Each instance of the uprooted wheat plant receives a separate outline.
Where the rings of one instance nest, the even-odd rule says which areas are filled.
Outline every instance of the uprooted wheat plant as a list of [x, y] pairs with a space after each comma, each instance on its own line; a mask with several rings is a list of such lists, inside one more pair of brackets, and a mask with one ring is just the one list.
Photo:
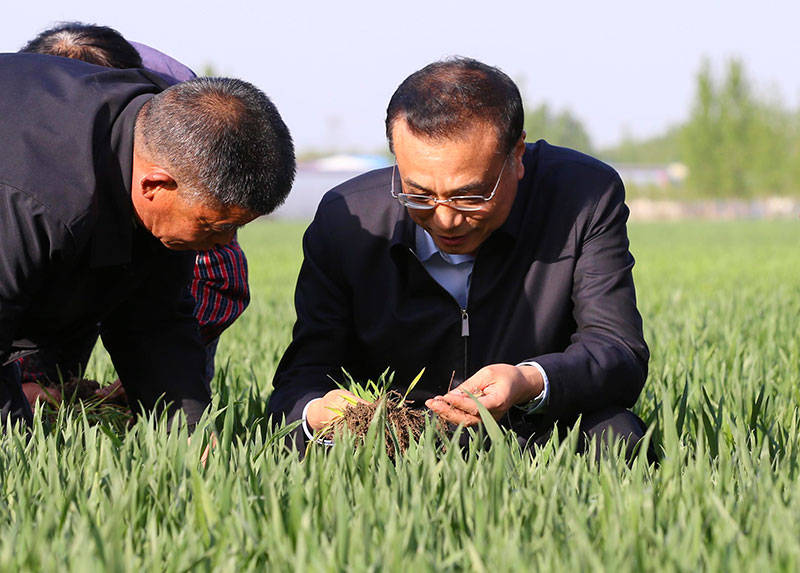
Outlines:
[[445, 425], [433, 414], [428, 415], [424, 409], [412, 407], [406, 399], [424, 373], [424, 368], [408, 385], [403, 395], [392, 389], [393, 373], [386, 370], [374, 381], [370, 379], [365, 382], [356, 381], [348, 373], [344, 371], [345, 383], [339, 385], [343, 389], [347, 390], [365, 402], [345, 397], [349, 403], [342, 409], [334, 412], [338, 416], [318, 433], [317, 439], [328, 444], [343, 432], [348, 432], [356, 438], [356, 444], [364, 444], [372, 426], [383, 429], [383, 439], [387, 454], [391, 459], [407, 451], [412, 441], [418, 441], [429, 417], [433, 418], [434, 424], [442, 434], [446, 431]]

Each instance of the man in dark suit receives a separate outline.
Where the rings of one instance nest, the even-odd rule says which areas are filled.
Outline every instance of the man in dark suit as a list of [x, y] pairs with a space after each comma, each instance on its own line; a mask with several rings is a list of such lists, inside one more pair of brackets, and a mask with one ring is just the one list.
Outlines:
[[585, 435], [612, 434], [628, 438], [630, 448], [644, 433], [643, 423], [627, 409], [635, 403], [646, 377], [649, 354], [642, 332], [631, 272], [634, 262], [628, 248], [623, 184], [612, 168], [588, 156], [541, 141], [526, 145], [520, 94], [513, 82], [501, 71], [471, 59], [457, 58], [431, 64], [407, 78], [394, 93], [387, 111], [386, 134], [397, 163], [395, 167], [368, 173], [331, 190], [323, 199], [304, 239], [304, 259], [296, 290], [297, 319], [292, 342], [278, 368], [269, 410], [276, 417], [304, 421], [296, 436], [298, 448], [349, 402], [330, 378], [340, 378], [342, 367], [357, 379], [375, 378], [388, 367], [395, 372], [394, 383], [401, 391], [424, 366], [426, 372], [410, 397], [451, 423], [470, 425], [480, 424], [477, 407], [467, 391], [477, 398], [501, 424], [514, 430], [522, 441], [530, 444], [546, 440], [556, 425], [564, 429], [581, 417]]
[[82, 340], [100, 324], [101, 336], [134, 407], [146, 410], [169, 404], [171, 413], [182, 410], [189, 424], [195, 424], [211, 400], [205, 382], [205, 352], [201, 344], [189, 289], [196, 250], [204, 250], [228, 243], [239, 227], [277, 207], [286, 197], [294, 177], [294, 156], [291, 137], [273, 104], [262, 92], [246, 82], [225, 78], [201, 78], [170, 87], [157, 76], [142, 70], [112, 70], [65, 58], [33, 54], [0, 54], [0, 295], [0, 419], [31, 424], [31, 410], [21, 388], [17, 358], [42, 348], [57, 347]]

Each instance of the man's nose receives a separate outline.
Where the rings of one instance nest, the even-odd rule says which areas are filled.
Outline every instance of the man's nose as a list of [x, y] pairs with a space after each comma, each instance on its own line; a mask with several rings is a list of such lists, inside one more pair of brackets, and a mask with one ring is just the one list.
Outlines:
[[462, 224], [464, 217], [463, 213], [447, 204], [437, 204], [433, 210], [433, 217], [438, 226], [443, 229], [456, 228]]

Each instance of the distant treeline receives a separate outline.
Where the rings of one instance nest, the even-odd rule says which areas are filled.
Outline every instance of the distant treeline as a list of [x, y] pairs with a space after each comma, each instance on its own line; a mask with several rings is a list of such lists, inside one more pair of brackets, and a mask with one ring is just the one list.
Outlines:
[[748, 77], [741, 61], [732, 58], [726, 65], [721, 77], [715, 76], [708, 61], [704, 62], [697, 76], [694, 99], [688, 120], [651, 139], [638, 140], [628, 137], [614, 148], [596, 149], [582, 123], [568, 111], [554, 113], [544, 104], [526, 113], [526, 129], [531, 140], [543, 138], [554, 144], [567, 146], [591, 153], [613, 163], [661, 164], [680, 162], [688, 166], [689, 174], [681, 194], [709, 197], [751, 197], [771, 195], [800, 195], [800, 110], [789, 109], [775, 94], [757, 91]]

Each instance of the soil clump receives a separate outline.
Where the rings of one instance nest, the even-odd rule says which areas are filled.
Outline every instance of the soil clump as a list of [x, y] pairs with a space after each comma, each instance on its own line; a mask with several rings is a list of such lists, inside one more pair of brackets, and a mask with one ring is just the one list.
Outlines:
[[[412, 439], [418, 442], [426, 423], [427, 416], [425, 411], [407, 406], [403, 401], [401, 395], [395, 391], [389, 391], [384, 398], [371, 403], [359, 403], [348, 405], [343, 409], [342, 414], [328, 429], [322, 437], [326, 439], [333, 439], [336, 433], [343, 430], [355, 436], [359, 444], [364, 444], [370, 425], [378, 412], [379, 407], [383, 407], [384, 425], [384, 433], [386, 452], [390, 459], [395, 460], [396, 447], [400, 454], [406, 453]], [[436, 419], [439, 430], [444, 431], [445, 426], [437, 415]], [[442, 446], [441, 439], [438, 444]]]
[[101, 388], [99, 382], [89, 379], [73, 377], [61, 386], [55, 386], [55, 388], [60, 390], [63, 401], [67, 403], [74, 403], [78, 401], [82, 401], [88, 404], [103, 405], [111, 405], [128, 408], [129, 404], [125, 392], [119, 393], [109, 396], [100, 396], [95, 392]]
[[66, 381], [56, 384], [40, 384], [41, 388], [48, 396], [35, 403], [44, 408], [43, 417], [52, 423], [57, 419], [59, 410], [68, 405], [76, 414], [85, 415], [90, 425], [101, 424], [112, 426], [121, 429], [129, 426], [134, 420], [126, 394], [121, 391], [113, 391], [109, 393], [97, 392], [101, 387], [98, 381], [84, 378], [73, 377]]

